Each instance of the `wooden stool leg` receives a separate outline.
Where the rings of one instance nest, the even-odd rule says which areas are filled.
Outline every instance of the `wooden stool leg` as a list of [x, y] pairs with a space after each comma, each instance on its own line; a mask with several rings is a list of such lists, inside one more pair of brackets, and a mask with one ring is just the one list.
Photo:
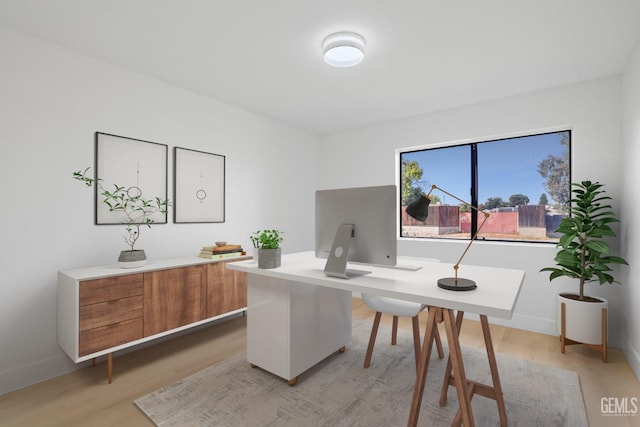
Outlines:
[[364, 369], [369, 367], [376, 338], [382, 312], [376, 312], [372, 328], [369, 342], [364, 363]]
[[420, 356], [421, 349], [420, 351], [421, 344], [420, 339], [419, 320], [417, 315], [412, 318], [413, 327], [413, 331], [414, 351], [415, 356], [416, 374], [419, 370]]
[[439, 359], [443, 359], [444, 357], [444, 353], [440, 335], [437, 327], [436, 325], [434, 336], [435, 341]]
[[488, 319], [486, 315], [480, 315], [480, 318], [482, 327], [486, 350], [488, 358], [493, 385], [493, 387], [500, 417], [500, 423], [501, 427], [507, 427], [507, 417], [501, 384], [499, 377], [496, 359], [491, 337]]
[[398, 320], [398, 316], [393, 316], [392, 331], [391, 343], [392, 345], [396, 345], [397, 341]]

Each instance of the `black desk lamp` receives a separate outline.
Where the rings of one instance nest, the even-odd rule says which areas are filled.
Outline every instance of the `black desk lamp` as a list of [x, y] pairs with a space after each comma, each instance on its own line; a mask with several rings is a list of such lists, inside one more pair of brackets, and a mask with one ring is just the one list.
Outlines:
[[475, 289], [477, 286], [473, 280], [462, 278], [458, 278], [458, 271], [459, 265], [490, 215], [488, 213], [480, 211], [479, 209], [450, 193], [433, 184], [428, 193], [417, 200], [409, 204], [406, 209], [406, 213], [415, 219], [424, 222], [428, 216], [428, 208], [431, 202], [429, 197], [434, 188], [467, 205], [472, 209], [479, 213], [483, 214], [484, 218], [474, 235], [464, 250], [462, 254], [454, 266], [455, 277], [440, 278], [437, 283], [439, 288], [456, 291], [466, 291]]

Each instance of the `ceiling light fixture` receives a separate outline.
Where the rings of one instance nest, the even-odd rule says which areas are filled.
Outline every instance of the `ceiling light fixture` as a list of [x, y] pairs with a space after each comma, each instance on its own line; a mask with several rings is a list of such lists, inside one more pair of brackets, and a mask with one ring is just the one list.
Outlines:
[[360, 35], [353, 32], [337, 32], [325, 37], [322, 44], [324, 61], [331, 66], [344, 68], [356, 65], [362, 61], [364, 56], [365, 39]]

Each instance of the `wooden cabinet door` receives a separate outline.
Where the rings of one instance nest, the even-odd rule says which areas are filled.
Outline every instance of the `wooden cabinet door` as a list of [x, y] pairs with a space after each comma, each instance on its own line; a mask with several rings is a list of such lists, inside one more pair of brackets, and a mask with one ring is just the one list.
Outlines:
[[207, 264], [207, 316], [212, 317], [238, 309], [246, 307], [247, 303], [247, 282], [246, 273], [227, 269], [226, 265], [229, 261]]
[[195, 322], [206, 318], [206, 270], [204, 265], [169, 269], [144, 273], [144, 335], [149, 336]]

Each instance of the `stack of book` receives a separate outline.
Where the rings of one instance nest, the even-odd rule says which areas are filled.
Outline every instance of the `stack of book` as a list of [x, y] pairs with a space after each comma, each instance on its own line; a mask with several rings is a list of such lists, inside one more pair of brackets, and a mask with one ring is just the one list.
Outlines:
[[246, 254], [240, 245], [229, 245], [219, 246], [214, 245], [210, 246], [203, 246], [200, 252], [199, 257], [210, 259], [220, 259], [231, 258], [241, 256]]

